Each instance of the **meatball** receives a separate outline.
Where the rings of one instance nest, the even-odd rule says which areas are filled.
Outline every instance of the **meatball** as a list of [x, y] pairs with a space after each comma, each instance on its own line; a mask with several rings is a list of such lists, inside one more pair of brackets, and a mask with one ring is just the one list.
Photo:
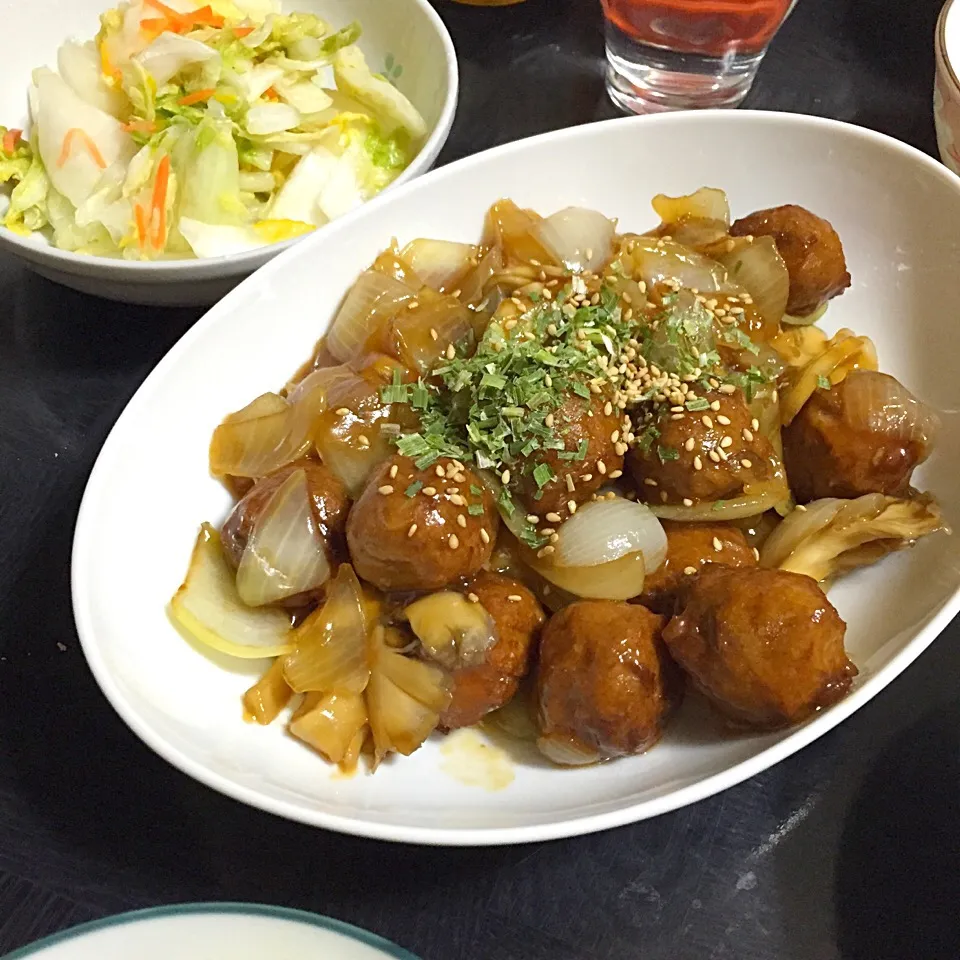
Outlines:
[[709, 392], [702, 397], [712, 405], [708, 410], [672, 412], [673, 408], [661, 406], [654, 425], [659, 432], [657, 439], [645, 449], [639, 446], [631, 450], [627, 463], [636, 484], [640, 499], [648, 502], [673, 504], [734, 498], [743, 494], [745, 486], [772, 479], [779, 467], [779, 462], [769, 440], [760, 432], [740, 390], [731, 393]]
[[519, 581], [494, 573], [483, 571], [465, 585], [464, 590], [472, 600], [474, 596], [494, 621], [498, 640], [487, 653], [485, 663], [455, 670], [452, 699], [440, 719], [440, 727], [454, 729], [475, 724], [487, 713], [504, 705], [516, 694], [521, 680], [528, 672], [535, 642], [545, 618], [541, 607], [534, 595]]
[[668, 624], [662, 636], [673, 658], [720, 711], [738, 724], [770, 729], [791, 725], [844, 697], [857, 671], [844, 650], [845, 624], [816, 582], [805, 575], [756, 567], [736, 569], [710, 565], [683, 592], [680, 611]]
[[[569, 515], [568, 503], [572, 501], [578, 505], [586, 501], [615, 473], [618, 477], [623, 465], [622, 445], [619, 436], [622, 426], [620, 414], [604, 395], [600, 394], [590, 401], [573, 394], [554, 412], [555, 436], [564, 442], [564, 450], [543, 450], [532, 454], [518, 465], [519, 494], [529, 512], [541, 516], [554, 512], [564, 519]], [[534, 476], [535, 468], [542, 464], [548, 466], [554, 477], [540, 488]], [[578, 454], [569, 459], [565, 454]]]
[[444, 457], [421, 471], [411, 459], [397, 455], [380, 466], [351, 510], [346, 531], [351, 560], [358, 575], [384, 591], [422, 591], [438, 589], [460, 579], [474, 576], [489, 559], [494, 545], [498, 520], [493, 500], [474, 473], [459, 462]]
[[638, 599], [640, 603], [657, 612], [666, 615], [672, 614], [679, 589], [706, 566], [715, 564], [732, 567], [757, 566], [757, 557], [741, 530], [727, 523], [662, 522], [667, 538], [667, 555], [663, 563], [645, 578], [644, 591]]
[[542, 749], [551, 757], [558, 754], [551, 746], [572, 748], [590, 759], [603, 759], [642, 752], [659, 740], [665, 721], [683, 696], [679, 675], [667, 656], [660, 637], [664, 619], [639, 605], [599, 600], [585, 600], [571, 604], [552, 617], [542, 633], [536, 688]]
[[221, 541], [227, 558], [234, 567], [239, 566], [249, 537], [257, 520], [275, 493], [296, 470], [304, 470], [314, 521], [332, 561], [345, 555], [344, 535], [349, 505], [349, 500], [343, 484], [326, 466], [315, 460], [304, 459], [290, 463], [256, 482], [239, 501], [221, 528]]
[[[882, 397], [895, 390], [904, 407], [920, 408], [919, 402], [889, 375], [869, 371], [854, 371], [831, 389], [817, 389], [783, 432], [784, 461], [790, 486], [797, 501], [803, 503], [823, 497], [854, 498], [873, 492], [896, 496], [908, 492], [912, 470], [930, 454], [929, 438], [921, 434], [884, 429], [885, 423], [865, 415], [864, 400], [870, 396]], [[924, 411], [923, 415], [934, 428], [936, 419]]]
[[790, 284], [786, 312], [800, 316], [811, 313], [823, 302], [842, 293], [851, 283], [840, 238], [830, 223], [802, 207], [795, 205], [786, 205], [758, 211], [736, 221], [729, 230], [733, 236], [771, 236], [787, 267]]

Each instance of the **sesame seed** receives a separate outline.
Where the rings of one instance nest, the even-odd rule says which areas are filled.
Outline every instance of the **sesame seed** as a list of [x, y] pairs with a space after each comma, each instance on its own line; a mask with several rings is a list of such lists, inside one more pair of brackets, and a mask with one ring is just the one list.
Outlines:
[[676, 413], [671, 415], [670, 419], [673, 421], [676, 421], [684, 419], [684, 414], [680, 413]]
[[610, 479], [616, 479], [620, 478], [623, 474], [623, 470], [614, 470], [609, 475]]
[[545, 518], [548, 522], [553, 523], [559, 523], [563, 521], [560, 515], [554, 512], [547, 513]]
[[429, 333], [433, 341], [438, 341], [438, 333], [435, 328], [430, 328]]
[[703, 425], [709, 429], [713, 429], [713, 421], [708, 415], [704, 414], [701, 419]]
[[723, 448], [728, 448], [732, 446], [733, 442], [732, 437], [726, 435], [721, 438], [720, 445]]
[[448, 345], [446, 351], [446, 355], [448, 359], [453, 360], [456, 356], [456, 352], [454, 347], [452, 343]]
[[451, 534], [448, 540], [448, 544], [451, 549], [456, 550], [459, 546], [459, 539], [456, 534]]
[[565, 482], [568, 492], [574, 492], [576, 488], [574, 479], [572, 475], [569, 473], [565, 475]]
[[391, 466], [389, 473], [390, 478], [392, 479], [396, 478], [398, 471], [398, 466], [399, 465], [395, 464]]
[[555, 532], [549, 536], [550, 543], [555, 544], [559, 541], [559, 534]]
[[480, 537], [484, 544], [490, 544], [490, 536], [485, 528], [480, 528]]
[[571, 515], [575, 514], [577, 509], [577, 503], [573, 500], [569, 500], [566, 505], [568, 511]]
[[548, 288], [544, 288], [542, 292], [543, 297], [547, 300], [551, 300], [553, 296], [552, 291]]
[[806, 512], [807, 509], [806, 506], [799, 504], [795, 505], [795, 509], [802, 512]]
[[620, 430], [616, 430], [612, 432], [610, 439], [612, 443], [616, 444], [619, 440], [620, 436]]
[[607, 471], [606, 465], [603, 460], [598, 460], [596, 464], [596, 469], [601, 475], [605, 475]]
[[720, 411], [721, 407], [719, 400], [713, 400], [710, 405], [710, 409], [714, 412]]
[[358, 442], [361, 447], [366, 448], [370, 447], [370, 442], [368, 436], [361, 434], [358, 437]]
[[694, 469], [698, 471], [702, 470], [703, 466], [702, 460], [700, 456], [696, 456], [693, 461]]
[[537, 554], [537, 557], [541, 559], [550, 555], [555, 552], [555, 548], [551, 545], [547, 545], [540, 549]]
[[408, 302], [407, 307], [409, 310], [413, 310], [419, 307], [419, 302], [415, 299]]
[[677, 405], [670, 408], [671, 412], [676, 413], [681, 413], [685, 412], [685, 407], [682, 405]]
[[728, 455], [724, 449], [718, 446], [716, 453], [717, 452], [721, 460], [725, 462], [728, 460]]
[[529, 262], [531, 266], [538, 267], [538, 268], [542, 266], [541, 262], [535, 259], [530, 259]]
[[613, 412], [613, 408], [612, 403], [608, 401], [605, 405], [603, 411], [606, 416], [611, 416]]
[[658, 487], [658, 482], [654, 479], [649, 477], [645, 477], [643, 481], [645, 485], [652, 487]]
[[432, 486], [427, 486], [422, 488], [422, 492], [425, 496], [429, 497], [436, 496], [437, 492], [436, 488]]
[[552, 428], [555, 421], [553, 413], [549, 413], [545, 418], [544, 422], [546, 426]]
[[749, 442], [754, 441], [754, 435], [751, 430], [743, 427], [742, 433], [743, 439]]
[[622, 456], [627, 452], [628, 447], [625, 442], [621, 441], [615, 445], [615, 451], [617, 455]]
[[741, 461], [741, 465], [746, 469], [750, 469], [753, 465], [752, 461], [744, 457]]
[[509, 484], [511, 476], [509, 469], [505, 469], [500, 476], [501, 482], [505, 485]]
[[443, 467], [439, 465], [435, 467], [435, 472], [438, 478], [446, 478], [446, 472]]
[[479, 596], [472, 592], [467, 593], [467, 599], [472, 603], [479, 603]]
[[712, 541], [713, 546], [716, 552], [721, 552], [723, 545], [719, 538], [715, 536]]
[[341, 407], [334, 412], [339, 416], [345, 416], [351, 413], [350, 409], [345, 407]]
[[716, 419], [718, 423], [722, 425], [727, 426], [731, 424], [731, 420], [727, 417], [723, 415], [718, 415]]
[[684, 506], [689, 507], [693, 506], [693, 500], [689, 498], [683, 498], [682, 502]]
[[451, 294], [454, 298], [458, 298], [461, 294], [461, 290], [462, 289], [458, 288], [454, 290], [453, 290]]
[[756, 560], [759, 561], [760, 559], [760, 553], [757, 547], [753, 547], [753, 553]]
[[379, 487], [378, 491], [381, 495], [386, 496], [392, 494], [394, 491], [394, 486], [387, 484]]
[[462, 514], [457, 514], [457, 524], [462, 528], [467, 528], [467, 522], [466, 517]]
[[737, 388], [731, 384], [724, 384], [719, 387], [719, 392], [724, 394], [731, 395], [735, 393]]
[[593, 252], [592, 248], [587, 248], [585, 251], [585, 255], [587, 260], [591, 260], [593, 256]]
[[418, 523], [412, 523], [408, 529], [407, 534], [407, 538], [412, 538], [417, 531], [418, 527]]
[[593, 478], [593, 473], [587, 473], [580, 476], [581, 482], [590, 482]]
[[545, 527], [547, 528], [543, 528], [539, 531], [541, 535], [548, 537], [552, 536], [556, 532], [554, 528], [550, 527]]
[[520, 595], [515, 594], [507, 595], [507, 600], [511, 602], [521, 602], [522, 598]]
[[696, 575], [697, 569], [693, 566], [688, 566], [684, 568], [683, 573], [688, 576]]
[[537, 515], [531, 514], [526, 516], [526, 520], [530, 523], [534, 525], [538, 524], [540, 522], [540, 518]]
[[692, 436], [686, 440], [684, 445], [684, 449], [689, 452], [693, 450], [695, 445], [695, 440]]
[[466, 506], [466, 501], [459, 493], [448, 491], [448, 495], [451, 502], [456, 506]]
[[711, 460], [716, 463], [719, 463], [721, 459], [719, 454], [717, 450], [713, 449], [714, 450], [710, 450], [708, 455]]
[[463, 473], [458, 471], [458, 472], [454, 474], [453, 479], [458, 483], [462, 483], [466, 482], [466, 475]]

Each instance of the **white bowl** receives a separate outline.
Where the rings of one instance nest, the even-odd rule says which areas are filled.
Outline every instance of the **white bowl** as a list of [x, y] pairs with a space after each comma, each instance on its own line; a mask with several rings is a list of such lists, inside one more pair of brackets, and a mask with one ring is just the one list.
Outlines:
[[[450, 132], [458, 97], [458, 67], [452, 39], [428, 0], [283, 0], [283, 10], [313, 12], [338, 28], [359, 19], [364, 31], [358, 43], [372, 69], [383, 67], [389, 55], [403, 69], [395, 82], [422, 114], [430, 131], [419, 153], [391, 187], [421, 175], [432, 166]], [[24, 260], [36, 273], [77, 290], [114, 300], [158, 306], [208, 305], [216, 301], [239, 282], [296, 241], [287, 241], [246, 253], [214, 258], [158, 262], [140, 262], [82, 255], [56, 249], [40, 236], [23, 237], [0, 226], [0, 248]], [[32, 0], [28, 3], [0, 0], [0, 18], [7, 36], [15, 39], [5, 45], [0, 104], [0, 124], [28, 129], [27, 92], [32, 71], [42, 65], [56, 66], [56, 49], [69, 38], [91, 39], [99, 30], [99, 15], [119, 0]]]
[[412, 954], [375, 935], [345, 923], [298, 910], [244, 903], [210, 903], [178, 905], [135, 911], [84, 924], [49, 937], [6, 955], [5, 960], [188, 960], [209, 960], [218, 956], [234, 960], [304, 960], [311, 957], [341, 960], [418, 960]]
[[853, 285], [827, 312], [827, 327], [850, 326], [875, 339], [882, 365], [945, 414], [938, 450], [916, 481], [937, 494], [954, 525], [960, 514], [960, 381], [955, 372], [955, 321], [949, 305], [960, 302], [960, 180], [920, 152], [877, 133], [831, 121], [787, 114], [718, 111], [632, 118], [554, 132], [460, 161], [398, 191], [286, 253], [229, 295], [183, 337], [146, 381], [116, 424], [93, 471], [80, 512], [73, 558], [73, 596], [82, 647], [102, 689], [125, 721], [156, 751], [193, 777], [247, 803], [318, 826], [392, 840], [464, 845], [533, 841], [599, 830], [678, 808], [752, 776], [819, 737], [873, 697], [928, 645], [960, 607], [960, 565], [954, 541], [942, 534], [841, 581], [829, 594], [848, 623], [848, 648], [861, 673], [850, 696], [796, 730], [724, 738], [687, 709], [650, 753], [592, 768], [561, 770], [529, 756], [513, 763], [513, 783], [496, 792], [465, 785], [448, 771], [458, 762], [438, 736], [417, 753], [369, 774], [343, 780], [275, 725], [261, 729], [241, 722], [239, 697], [263, 664], [223, 669], [188, 646], [166, 620], [165, 603], [182, 578], [199, 522], [224, 518], [230, 499], [206, 469], [210, 434], [223, 415], [279, 384], [307, 357], [350, 283], [392, 236], [477, 240], [486, 206], [502, 195], [544, 212], [580, 203], [619, 218], [623, 230], [647, 229], [655, 222], [649, 200], [655, 193], [685, 194], [704, 183], [725, 187], [736, 213], [788, 202], [802, 204], [833, 221], [845, 244]]

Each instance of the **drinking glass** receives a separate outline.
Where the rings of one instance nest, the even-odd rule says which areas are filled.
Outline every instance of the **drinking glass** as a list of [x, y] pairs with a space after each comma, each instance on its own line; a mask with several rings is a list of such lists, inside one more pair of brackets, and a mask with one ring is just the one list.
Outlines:
[[607, 89], [614, 102], [624, 110], [641, 113], [694, 108], [739, 106], [749, 90], [768, 45], [797, 0], [601, 0], [606, 20]]

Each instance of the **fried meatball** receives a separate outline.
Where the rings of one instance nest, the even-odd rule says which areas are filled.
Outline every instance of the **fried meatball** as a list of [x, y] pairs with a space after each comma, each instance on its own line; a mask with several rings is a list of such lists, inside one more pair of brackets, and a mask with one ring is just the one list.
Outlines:
[[458, 462], [444, 457], [421, 471], [411, 459], [396, 455], [378, 468], [350, 512], [346, 531], [351, 560], [359, 577], [386, 591], [430, 591], [476, 574], [492, 555], [498, 520], [493, 500], [473, 472]]
[[709, 502], [737, 497], [744, 493], [744, 487], [771, 479], [779, 467], [779, 461], [769, 441], [758, 429], [741, 391], [732, 393], [708, 392], [702, 397], [718, 408], [674, 413], [668, 406], [661, 406], [655, 424], [660, 436], [645, 449], [638, 445], [630, 451], [627, 462], [641, 500], [653, 503], [681, 504], [684, 500]]
[[[623, 465], [619, 436], [622, 427], [620, 414], [605, 395], [601, 394], [589, 400], [571, 394], [554, 413], [555, 437], [564, 441], [564, 450], [542, 450], [532, 454], [519, 464], [515, 472], [519, 479], [519, 494], [527, 510], [542, 517], [549, 513], [557, 514], [564, 520], [569, 514], [567, 503], [572, 500], [578, 505], [586, 501], [607, 481], [611, 474], [621, 470]], [[534, 469], [543, 463], [552, 470], [553, 478], [540, 489], [534, 477]], [[584, 440], [586, 447], [584, 458], [564, 458], [561, 453], [579, 453]]]
[[645, 578], [644, 591], [638, 599], [640, 603], [657, 612], [668, 616], [673, 613], [678, 590], [693, 576], [706, 566], [712, 564], [734, 567], [757, 566], [758, 560], [742, 531], [736, 527], [726, 523], [707, 523], [662, 521], [667, 538], [667, 553], [665, 561]]
[[350, 503], [344, 485], [327, 467], [315, 460], [304, 459], [290, 463], [256, 482], [239, 501], [221, 528], [221, 541], [227, 558], [234, 567], [238, 567], [256, 522], [274, 494], [296, 470], [304, 470], [314, 522], [332, 561], [345, 556], [344, 532]]
[[521, 680], [529, 670], [535, 642], [545, 618], [542, 608], [534, 595], [519, 581], [499, 574], [482, 571], [464, 586], [464, 592], [475, 597], [493, 620], [497, 634], [497, 642], [487, 653], [485, 663], [455, 670], [452, 699], [440, 719], [440, 727], [450, 730], [475, 724], [487, 713], [504, 705], [516, 694]]
[[851, 283], [840, 238], [830, 223], [802, 207], [795, 205], [786, 205], [758, 211], [736, 221], [729, 230], [732, 236], [771, 236], [787, 268], [790, 282], [787, 312], [799, 316], [809, 314], [823, 302], [842, 293]]
[[838, 701], [846, 694], [857, 671], [844, 650], [845, 624], [816, 582], [805, 575], [756, 567], [736, 569], [711, 564], [683, 591], [680, 610], [664, 629], [663, 638], [672, 656], [698, 687], [725, 716], [739, 724], [770, 729], [799, 722], [817, 710]]
[[931, 450], [930, 437], [909, 431], [903, 432], [883, 420], [884, 410], [875, 410], [875, 416], [865, 415], [864, 400], [869, 397], [887, 396], [894, 390], [903, 408], [909, 408], [927, 422], [932, 434], [937, 422], [907, 390], [886, 374], [868, 371], [854, 371], [831, 389], [817, 389], [783, 432], [784, 461], [790, 486], [797, 501], [803, 503], [823, 497], [854, 498], [874, 492], [895, 496], [907, 493], [913, 469], [927, 458]]
[[542, 747], [549, 757], [557, 754], [549, 745], [568, 746], [584, 753], [584, 759], [603, 759], [643, 752], [660, 738], [665, 721], [683, 696], [679, 675], [667, 656], [660, 637], [664, 619], [639, 605], [599, 600], [583, 600], [567, 606], [548, 621], [541, 638], [539, 662], [536, 673], [536, 692]]

